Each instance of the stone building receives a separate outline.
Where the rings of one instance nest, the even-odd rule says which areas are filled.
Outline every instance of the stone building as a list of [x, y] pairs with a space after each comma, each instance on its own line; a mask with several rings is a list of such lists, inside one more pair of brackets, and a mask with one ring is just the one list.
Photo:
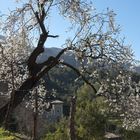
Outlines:
[[51, 123], [52, 122], [56, 122], [60, 120], [63, 116], [63, 102], [59, 100], [55, 100], [51, 102], [52, 106], [52, 108], [50, 112], [44, 111], [43, 116], [44, 119], [46, 119]]

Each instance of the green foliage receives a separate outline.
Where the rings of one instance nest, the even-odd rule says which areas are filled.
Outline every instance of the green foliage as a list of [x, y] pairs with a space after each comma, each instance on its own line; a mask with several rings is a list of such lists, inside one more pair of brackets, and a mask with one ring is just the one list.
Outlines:
[[0, 128], [0, 140], [19, 140], [14, 136], [13, 135], [13, 134], [8, 131], [7, 131], [2, 128]]
[[124, 130], [121, 132], [124, 140], [139, 140], [140, 138], [140, 132], [138, 131], [139, 132], [136, 131], [128, 130]]
[[13, 133], [9, 131], [5, 130], [2, 128], [0, 128], [0, 140], [25, 140], [30, 139], [30, 138], [24, 135], [22, 135], [18, 133]]
[[[77, 103], [76, 114], [75, 118], [76, 126], [75, 124], [76, 130], [77, 140], [102, 140], [104, 135], [104, 131], [106, 122], [107, 122], [107, 118], [106, 114], [107, 106], [102, 97], [95, 98], [95, 95], [93, 91], [89, 86], [85, 85], [78, 90], [77, 95]], [[56, 127], [52, 128], [52, 126], [51, 126], [47, 133], [47, 134], [43, 140], [69, 140], [69, 128], [68, 124], [69, 124], [68, 120], [63, 119], [61, 122], [54, 126]], [[52, 131], [53, 130], [55, 131]]]
[[53, 128], [51, 124], [51, 127], [50, 125], [48, 131], [46, 135], [42, 140], [69, 140], [68, 129], [68, 121], [66, 119], [62, 119], [58, 124], [53, 125]]
[[100, 140], [103, 138], [104, 134], [105, 127], [107, 120], [106, 112], [107, 110], [107, 106], [102, 97], [95, 98], [95, 95], [92, 89], [86, 85], [85, 85], [78, 91], [77, 96], [77, 106], [76, 117], [77, 131], [78, 139], [81, 140], [94, 140], [92, 139]]
[[74, 92], [79, 86], [80, 84], [81, 86], [82, 82], [81, 83], [77, 82], [74, 82], [77, 77], [77, 74], [72, 70], [68, 68], [62, 68], [64, 69], [58, 68], [56, 68], [56, 67], [52, 69], [49, 73], [49, 78], [45, 77], [47, 78], [46, 81], [46, 86], [47, 90], [52, 91], [52, 89], [54, 89], [58, 92], [56, 92], [56, 96], [57, 96], [66, 101], [68, 100], [68, 96], [71, 96]]

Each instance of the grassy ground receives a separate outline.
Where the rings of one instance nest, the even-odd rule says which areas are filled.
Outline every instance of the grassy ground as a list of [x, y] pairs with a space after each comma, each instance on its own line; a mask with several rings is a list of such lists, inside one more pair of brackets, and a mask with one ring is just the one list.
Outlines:
[[3, 129], [4, 128], [0, 128], [0, 140], [30, 140], [30, 138], [26, 137], [26, 136], [15, 133], [12, 133], [8, 131]]
[[6, 131], [2, 128], [0, 128], [0, 140], [19, 140], [17, 139], [16, 138], [14, 135], [11, 135], [13, 134], [8, 131]]

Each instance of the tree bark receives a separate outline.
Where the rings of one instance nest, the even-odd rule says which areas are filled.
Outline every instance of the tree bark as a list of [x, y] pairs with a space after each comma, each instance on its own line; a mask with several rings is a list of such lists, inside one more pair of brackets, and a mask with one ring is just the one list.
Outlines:
[[[22, 85], [19, 89], [15, 91], [13, 100], [12, 109], [13, 109], [19, 105], [22, 101], [23, 99], [28, 93], [35, 85], [37, 83], [37, 79], [35, 78], [31, 78], [33, 77], [29, 78], [22, 84]], [[5, 120], [5, 116], [7, 112], [8, 107], [11, 105], [10, 101], [1, 108], [0, 109], [0, 123], [1, 123]]]
[[75, 96], [71, 98], [71, 102], [70, 115], [70, 125], [69, 123], [70, 127], [69, 125], [70, 129], [69, 127], [70, 131], [70, 140], [76, 140], [75, 127], [75, 119], [76, 105], [76, 97]]
[[36, 88], [35, 95], [35, 105], [33, 115], [33, 140], [37, 140], [38, 139], [37, 136], [38, 138], [37, 133], [38, 117], [38, 95], [37, 90]]

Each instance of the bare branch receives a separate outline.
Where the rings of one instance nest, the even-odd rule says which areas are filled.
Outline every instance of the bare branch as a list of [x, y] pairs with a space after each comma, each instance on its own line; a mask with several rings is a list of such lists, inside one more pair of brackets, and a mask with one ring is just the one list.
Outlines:
[[66, 66], [70, 68], [76, 72], [78, 76], [82, 76], [81, 77], [85, 82], [86, 83], [90, 86], [91, 86], [95, 93], [97, 93], [97, 91], [93, 84], [90, 83], [80, 72], [80, 71], [71, 65], [67, 63], [63, 62], [58, 62], [61, 64]]
[[58, 64], [59, 64], [59, 60], [52, 56], [48, 58], [48, 60], [43, 63], [42, 64], [43, 67], [42, 68], [38, 74], [37, 75], [38, 79], [40, 79], [45, 73], [49, 73], [47, 72], [52, 69], [52, 68]]
[[59, 37], [59, 35], [49, 35], [46, 37], [50, 37], [55, 38]]
[[64, 52], [68, 50], [68, 48], [65, 48], [63, 49], [57, 54], [56, 59], [59, 59], [64, 53]]

